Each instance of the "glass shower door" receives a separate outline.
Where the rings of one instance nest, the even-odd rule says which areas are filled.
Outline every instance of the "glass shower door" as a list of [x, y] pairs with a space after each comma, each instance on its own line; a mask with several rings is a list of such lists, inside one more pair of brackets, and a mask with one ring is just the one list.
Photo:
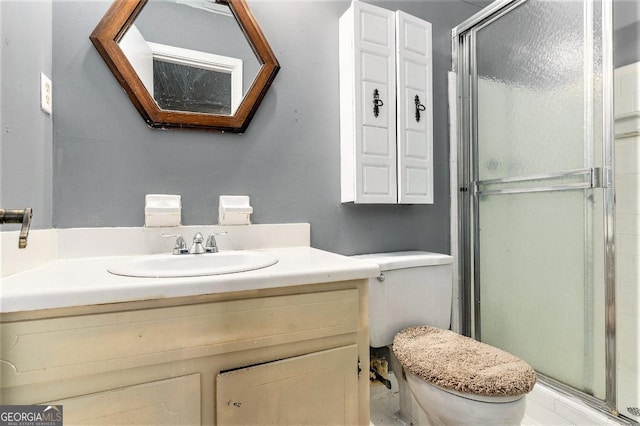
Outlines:
[[474, 100], [472, 148], [475, 331], [480, 340], [508, 351], [526, 360], [540, 373], [604, 401], [606, 393], [605, 364], [605, 214], [603, 188], [610, 184], [610, 176], [602, 134], [602, 78], [600, 5], [598, 1], [553, 1], [529, 0], [473, 30], [471, 92]]

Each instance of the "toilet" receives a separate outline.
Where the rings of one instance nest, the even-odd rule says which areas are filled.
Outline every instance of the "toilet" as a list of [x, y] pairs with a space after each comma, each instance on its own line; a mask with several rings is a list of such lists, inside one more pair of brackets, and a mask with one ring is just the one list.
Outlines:
[[536, 381], [535, 371], [525, 362], [506, 352], [448, 330], [450, 326], [452, 299], [452, 278], [453, 258], [447, 255], [416, 251], [408, 251], [354, 256], [380, 266], [381, 276], [369, 280], [369, 305], [370, 347], [377, 348], [390, 346], [391, 368], [398, 380], [400, 397], [400, 419], [414, 425], [519, 425], [524, 415], [527, 393], [531, 391]]

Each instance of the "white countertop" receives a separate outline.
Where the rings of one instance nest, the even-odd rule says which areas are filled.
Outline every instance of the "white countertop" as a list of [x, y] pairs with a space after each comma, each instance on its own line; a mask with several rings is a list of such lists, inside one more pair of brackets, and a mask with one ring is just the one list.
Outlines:
[[274, 254], [279, 262], [270, 267], [246, 272], [199, 277], [179, 278], [137, 278], [113, 275], [106, 270], [108, 266], [124, 257], [93, 257], [55, 260], [29, 270], [0, 278], [0, 312], [4, 313], [100, 304], [220, 293], [359, 279], [371, 278], [379, 275], [379, 268], [376, 264], [304, 246], [258, 250]]

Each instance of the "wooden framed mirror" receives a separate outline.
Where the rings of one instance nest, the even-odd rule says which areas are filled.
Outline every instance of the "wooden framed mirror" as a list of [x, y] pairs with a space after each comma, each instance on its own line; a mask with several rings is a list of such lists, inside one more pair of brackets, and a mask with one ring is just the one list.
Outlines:
[[276, 58], [245, 0], [115, 0], [89, 38], [92, 42], [137, 109], [149, 126], [157, 128], [175, 128], [226, 131], [241, 133], [245, 131], [280, 67]]

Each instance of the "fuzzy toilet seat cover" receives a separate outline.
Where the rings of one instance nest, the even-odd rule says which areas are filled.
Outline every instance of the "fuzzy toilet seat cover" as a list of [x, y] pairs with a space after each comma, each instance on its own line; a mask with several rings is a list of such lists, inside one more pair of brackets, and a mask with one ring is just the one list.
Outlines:
[[393, 351], [404, 368], [421, 378], [434, 385], [459, 392], [491, 397], [523, 395], [531, 391], [536, 381], [536, 374], [528, 364], [507, 352], [450, 331], [427, 326], [406, 328], [394, 337]]

